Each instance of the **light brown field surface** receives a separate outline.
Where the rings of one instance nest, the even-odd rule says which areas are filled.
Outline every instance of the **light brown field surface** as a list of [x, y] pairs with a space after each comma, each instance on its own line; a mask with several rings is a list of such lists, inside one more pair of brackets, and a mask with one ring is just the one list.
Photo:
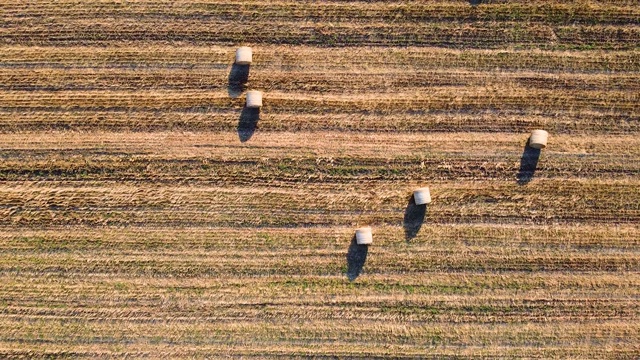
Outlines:
[[[0, 358], [435, 358], [552, 358], [637, 359], [640, 355], [640, 7], [636, 1], [485, 1], [477, 7], [466, 1], [25, 1], [11, 0], [0, 3]], [[231, 86], [234, 51], [240, 44], [253, 47], [253, 63], [243, 90]], [[525, 147], [531, 129], [547, 129], [551, 135], [532, 172]], [[264, 105], [257, 121], [244, 108], [244, 88], [264, 90]], [[413, 189], [429, 185], [433, 202], [423, 211], [409, 203]], [[356, 226], [373, 227], [374, 242], [367, 250], [352, 243]]]

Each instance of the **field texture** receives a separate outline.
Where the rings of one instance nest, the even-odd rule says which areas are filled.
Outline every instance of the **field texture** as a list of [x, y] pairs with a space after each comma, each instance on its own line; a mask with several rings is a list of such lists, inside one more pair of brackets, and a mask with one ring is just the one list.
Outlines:
[[[0, 358], [240, 357], [445, 358], [464, 357], [638, 359], [640, 351], [640, 9], [638, 0], [576, 1], [485, 1], [477, 7], [466, 1], [85, 1], [39, 1], [5, 0], [0, 5]], [[539, 153], [525, 147], [530, 131], [538, 127], [550, 131], [549, 146]], [[245, 88], [264, 90], [264, 106], [259, 113], [243, 109]], [[251, 68], [232, 66], [235, 49], [242, 44], [254, 48]], [[410, 203], [411, 193], [418, 186], [430, 186], [433, 202], [426, 208]], [[375, 242], [367, 248], [354, 244], [354, 228], [371, 224]]]

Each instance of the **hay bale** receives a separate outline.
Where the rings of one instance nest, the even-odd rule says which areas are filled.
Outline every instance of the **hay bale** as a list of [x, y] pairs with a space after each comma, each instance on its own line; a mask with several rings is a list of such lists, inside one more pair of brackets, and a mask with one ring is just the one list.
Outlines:
[[548, 136], [548, 132], [544, 130], [533, 130], [529, 139], [529, 146], [536, 149], [542, 149], [546, 147], [547, 143]]
[[235, 63], [239, 65], [248, 65], [252, 63], [252, 49], [249, 47], [241, 47], [237, 49], [235, 59]]
[[371, 227], [363, 227], [356, 229], [356, 240], [358, 245], [367, 245], [371, 244], [373, 240], [372, 237], [372, 231]]
[[431, 199], [429, 187], [423, 187], [415, 190], [414, 190], [413, 194], [416, 206], [417, 205], [423, 205], [431, 203]]
[[262, 107], [262, 92], [254, 90], [253, 90], [246, 92], [246, 107], [249, 108], [258, 108]]

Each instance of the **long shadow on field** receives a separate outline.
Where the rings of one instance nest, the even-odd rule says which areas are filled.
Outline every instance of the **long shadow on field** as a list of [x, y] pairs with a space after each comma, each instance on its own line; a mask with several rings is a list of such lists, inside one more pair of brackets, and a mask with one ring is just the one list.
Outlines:
[[537, 166], [540, 155], [541, 150], [533, 148], [529, 146], [529, 139], [528, 139], [524, 149], [520, 164], [520, 168], [517, 177], [517, 182], [521, 185], [525, 185], [533, 179]]
[[260, 115], [260, 108], [252, 108], [244, 107], [241, 113], [237, 129], [238, 135], [241, 142], [245, 142], [249, 140], [253, 135], [257, 127]]
[[228, 93], [231, 98], [236, 98], [240, 96], [245, 89], [248, 81], [249, 75], [250, 65], [240, 65], [234, 63], [229, 74], [228, 81]]
[[472, 6], [476, 6], [480, 4], [481, 4], [482, 0], [470, 0], [469, 2]]
[[351, 241], [346, 258], [348, 267], [347, 270], [347, 276], [350, 281], [354, 281], [360, 274], [365, 264], [368, 252], [368, 245], [358, 245], [356, 240], [356, 236], [354, 235]]
[[403, 224], [405, 235], [406, 242], [411, 240], [411, 239], [415, 238], [419, 231], [423, 223], [427, 213], [428, 204], [421, 205], [417, 205], [413, 195], [410, 196], [407, 206], [405, 210]]

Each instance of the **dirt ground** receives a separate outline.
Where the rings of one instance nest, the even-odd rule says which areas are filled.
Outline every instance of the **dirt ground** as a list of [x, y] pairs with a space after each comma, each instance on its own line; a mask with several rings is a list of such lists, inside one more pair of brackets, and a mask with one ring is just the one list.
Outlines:
[[[640, 358], [640, 10], [637, 1], [479, 1], [342, 1], [42, 1], [9, 0], [0, 4], [0, 358], [213, 358], [218, 357], [435, 358]], [[549, 131], [548, 147], [539, 152], [526, 146], [532, 129]], [[243, 44], [253, 47], [252, 66], [233, 65], [235, 49]], [[247, 89], [265, 92], [261, 111], [243, 108]], [[354, 243], [355, 228], [371, 225], [375, 242], [367, 247]], [[414, 205], [412, 190], [429, 185], [433, 202], [426, 206]]]

